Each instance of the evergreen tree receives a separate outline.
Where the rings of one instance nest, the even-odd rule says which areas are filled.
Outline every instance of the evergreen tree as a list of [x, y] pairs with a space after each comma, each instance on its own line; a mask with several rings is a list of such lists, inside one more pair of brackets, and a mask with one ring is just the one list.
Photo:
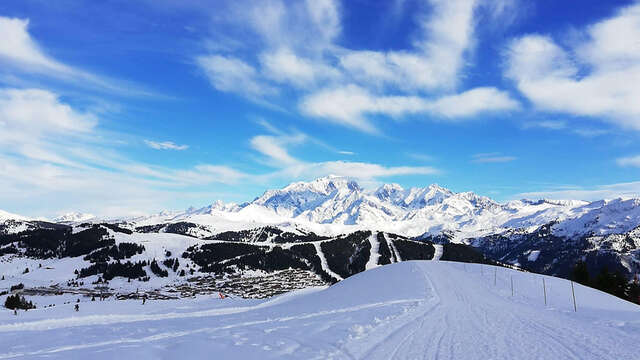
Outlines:
[[578, 261], [575, 265], [572, 272], [571, 277], [572, 280], [581, 284], [589, 286], [590, 282], [590, 276], [587, 268], [587, 264], [583, 261]]
[[11, 295], [6, 298], [4, 306], [9, 309], [22, 309], [26, 310], [35, 308], [35, 306], [31, 301], [27, 301], [24, 297], [19, 295], [20, 294], [14, 294], [16, 295]]
[[631, 301], [635, 303], [640, 304], [640, 282], [638, 278], [638, 274], [634, 278], [633, 282], [630, 283], [627, 288], [627, 298]]

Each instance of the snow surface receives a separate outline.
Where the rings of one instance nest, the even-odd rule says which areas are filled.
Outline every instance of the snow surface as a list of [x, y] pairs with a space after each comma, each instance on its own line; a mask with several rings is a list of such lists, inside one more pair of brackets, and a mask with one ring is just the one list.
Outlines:
[[[542, 276], [483, 265], [424, 261], [411, 261], [384, 266], [355, 275], [328, 288], [307, 289], [266, 300], [239, 300], [200, 296], [196, 299], [139, 302], [130, 300], [95, 302], [81, 301], [79, 312], [73, 312], [73, 304], [21, 312], [15, 317], [11, 311], [0, 311], [0, 359], [41, 357], [65, 359], [77, 358], [96, 359], [130, 358], [143, 359], [171, 358], [264, 359], [452, 359], [636, 359], [640, 337], [640, 307], [590, 288], [575, 285], [577, 312], [573, 310], [570, 281], [546, 276], [548, 306], [543, 305]], [[510, 280], [515, 284], [515, 295], [511, 296]]]
[[527, 259], [529, 259], [527, 260], [533, 262], [537, 261], [538, 258], [540, 254], [540, 250], [534, 250], [530, 252]]

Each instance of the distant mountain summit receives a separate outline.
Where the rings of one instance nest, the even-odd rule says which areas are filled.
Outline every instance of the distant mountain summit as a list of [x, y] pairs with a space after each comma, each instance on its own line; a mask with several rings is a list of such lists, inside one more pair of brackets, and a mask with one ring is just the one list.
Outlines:
[[92, 214], [76, 212], [71, 212], [59, 216], [53, 219], [54, 222], [61, 223], [66, 223], [81, 222], [88, 221], [92, 219], [97, 218]]

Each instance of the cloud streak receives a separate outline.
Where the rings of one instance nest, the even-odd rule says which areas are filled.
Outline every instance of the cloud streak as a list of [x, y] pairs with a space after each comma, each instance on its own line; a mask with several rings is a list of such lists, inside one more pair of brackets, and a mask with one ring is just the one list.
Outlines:
[[503, 163], [515, 161], [517, 158], [513, 156], [506, 156], [497, 152], [492, 153], [480, 153], [472, 155], [472, 162], [481, 164], [486, 163]]
[[173, 142], [169, 141], [159, 142], [148, 140], [144, 140], [144, 143], [149, 147], [158, 150], [176, 150], [180, 151], [188, 149], [190, 147], [187, 145], [180, 145], [176, 144]]

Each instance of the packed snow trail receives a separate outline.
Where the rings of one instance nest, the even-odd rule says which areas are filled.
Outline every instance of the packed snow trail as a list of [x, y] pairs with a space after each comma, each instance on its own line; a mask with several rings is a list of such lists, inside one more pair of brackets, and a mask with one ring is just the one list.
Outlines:
[[313, 242], [316, 252], [317, 255], [320, 259], [322, 270], [324, 271], [337, 280], [343, 280], [343, 279], [340, 275], [336, 273], [331, 270], [328, 264], [325, 256], [321, 248], [321, 243], [319, 242]]
[[381, 255], [380, 255], [379, 251], [380, 243], [378, 240], [376, 232], [372, 232], [368, 239], [371, 247], [369, 259], [365, 266], [365, 270], [369, 270], [378, 267], [378, 262]]
[[[637, 346], [640, 341], [640, 307], [586, 287], [575, 286], [578, 312], [573, 311], [569, 281], [546, 276], [548, 307], [544, 306], [540, 275], [499, 268], [495, 287], [493, 267], [440, 261], [411, 261], [379, 267], [356, 275], [326, 289], [310, 289], [267, 300], [221, 300], [210, 297], [172, 301], [149, 301], [143, 307], [139, 301], [115, 301], [82, 303], [80, 313], [73, 312], [72, 305], [21, 312], [17, 317], [7, 311], [0, 313], [0, 358], [29, 358], [34, 357], [111, 359], [116, 357], [145, 359], [182, 357], [187, 358], [268, 359], [514, 359], [637, 359]], [[511, 276], [516, 286], [516, 295], [512, 297], [510, 287]], [[111, 320], [102, 323], [99, 317]]]
[[383, 233], [383, 235], [392, 253], [393, 257], [395, 257], [395, 261], [391, 261], [394, 262], [398, 262], [402, 261], [402, 260], [398, 251], [394, 244], [392, 239], [389, 238], [386, 234], [387, 233]]
[[432, 260], [434, 261], [438, 261], [440, 260], [442, 256], [444, 251], [443, 249], [443, 245], [435, 244], [433, 244], [434, 248], [435, 248], [434, 255]]

